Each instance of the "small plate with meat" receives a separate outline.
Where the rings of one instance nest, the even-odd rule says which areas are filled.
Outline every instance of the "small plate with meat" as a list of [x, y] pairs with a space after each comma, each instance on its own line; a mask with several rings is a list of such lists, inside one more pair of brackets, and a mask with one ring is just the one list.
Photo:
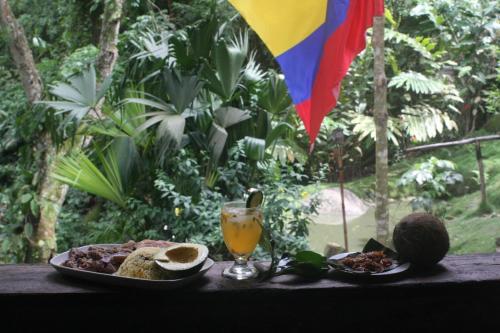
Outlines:
[[101, 244], [89, 245], [75, 248], [57, 255], [51, 259], [50, 264], [59, 272], [65, 275], [90, 281], [117, 286], [123, 286], [150, 289], [175, 289], [191, 283], [205, 274], [213, 266], [214, 262], [211, 258], [205, 258], [198, 266], [181, 276], [169, 274], [156, 263], [156, 255], [161, 251], [176, 247], [179, 254], [179, 244], [163, 241], [156, 241], [146, 240], [139, 242], [130, 241], [124, 244]]
[[373, 277], [382, 276], [392, 276], [405, 272], [409, 269], [410, 264], [399, 261], [397, 253], [373, 239], [370, 239], [361, 252], [355, 252], [341, 253], [328, 258], [328, 263], [335, 271], [344, 275], [353, 276]]

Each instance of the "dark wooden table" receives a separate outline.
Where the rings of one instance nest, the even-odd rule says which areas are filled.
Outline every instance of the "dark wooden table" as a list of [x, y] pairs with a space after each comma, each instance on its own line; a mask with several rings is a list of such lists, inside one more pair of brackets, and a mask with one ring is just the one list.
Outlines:
[[474, 332], [500, 332], [500, 254], [481, 254], [483, 255], [449, 256], [431, 271], [423, 272], [411, 271], [399, 280], [357, 283], [339, 279], [334, 276], [316, 281], [307, 281], [291, 276], [279, 277], [267, 282], [238, 282], [222, 278], [221, 271], [229, 262], [216, 263], [204, 278], [182, 289], [171, 291], [150, 291], [109, 287], [64, 277], [47, 265], [0, 265], [0, 332], [30, 332], [42, 327], [55, 331], [61, 329], [94, 331], [106, 327], [122, 331], [144, 332], [158, 323], [168, 332], [187, 331], [240, 331], [261, 330], [279, 332], [289, 331], [308, 332], [313, 328], [324, 327], [333, 332], [336, 328], [347, 327], [351, 332], [369, 328], [375, 331], [385, 330], [399, 332], [408, 328], [431, 332], [458, 324], [461, 328], [474, 325]]

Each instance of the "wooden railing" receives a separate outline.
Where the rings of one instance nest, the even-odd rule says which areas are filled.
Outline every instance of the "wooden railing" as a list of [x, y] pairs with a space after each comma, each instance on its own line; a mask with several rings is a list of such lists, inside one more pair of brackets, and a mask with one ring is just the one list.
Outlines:
[[201, 279], [193, 284], [178, 290], [152, 292], [130, 288], [115, 288], [64, 277], [47, 265], [0, 265], [0, 326], [2, 332], [63, 331], [69, 332], [82, 329], [88, 332], [107, 330], [118, 333], [123, 331], [146, 332], [150, 329], [172, 332], [198, 331], [203, 332], [237, 332], [244, 331], [303, 332], [326, 331], [337, 332], [344, 326], [352, 333], [366, 328], [376, 331], [401, 332], [409, 328], [435, 332], [440, 328], [448, 328], [457, 324], [463, 328], [473, 323], [475, 332], [497, 332], [500, 315], [500, 254], [481, 254], [483, 255], [448, 256], [433, 270], [424, 272], [412, 271], [395, 281], [359, 282], [340, 279], [334, 275], [313, 282], [292, 276], [278, 277], [266, 282], [237, 282], [221, 277], [222, 269], [231, 263], [219, 262]]

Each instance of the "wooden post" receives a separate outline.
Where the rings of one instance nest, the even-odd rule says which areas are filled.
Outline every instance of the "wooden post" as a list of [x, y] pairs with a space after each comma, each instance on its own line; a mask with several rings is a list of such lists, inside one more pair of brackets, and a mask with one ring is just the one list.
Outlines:
[[379, 242], [387, 244], [389, 233], [388, 191], [388, 146], [387, 131], [388, 115], [386, 102], [387, 88], [387, 80], [385, 75], [384, 48], [384, 27], [385, 19], [383, 15], [374, 17], [372, 42], [374, 51], [374, 119], [376, 130], [376, 196], [375, 200], [376, 206], [375, 210], [376, 230], [376, 237]]
[[344, 178], [343, 155], [343, 151], [342, 146], [339, 146], [338, 151], [339, 151], [338, 156], [339, 178], [340, 187], [341, 199], [341, 206], [343, 222], [344, 241], [345, 251], [348, 252], [348, 234], [346, 216], [345, 208], [344, 191]]
[[481, 202], [482, 205], [487, 205], [486, 186], [484, 170], [484, 165], [483, 163], [481, 150], [480, 141], [476, 140], [475, 145], [476, 143], [476, 158], [477, 160], [480, 179]]
[[348, 234], [346, 216], [345, 210], [344, 187], [344, 179], [343, 152], [343, 148], [345, 141], [343, 130], [338, 128], [332, 132], [332, 136], [331, 138], [334, 145], [336, 145], [336, 149], [334, 150], [332, 155], [337, 157], [337, 165], [339, 173], [338, 179], [340, 186], [341, 202], [341, 206], [343, 222], [344, 241], [345, 251], [348, 251]]

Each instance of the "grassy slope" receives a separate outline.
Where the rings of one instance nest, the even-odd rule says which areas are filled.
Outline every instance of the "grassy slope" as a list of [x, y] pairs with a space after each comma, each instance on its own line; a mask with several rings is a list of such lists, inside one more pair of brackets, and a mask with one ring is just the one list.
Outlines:
[[[409, 158], [391, 165], [389, 181], [390, 197], [397, 200], [408, 194], [397, 188], [396, 183], [400, 176], [414, 164], [427, 159], [432, 156], [453, 161], [457, 166], [457, 170], [465, 176], [467, 180], [463, 186], [469, 186], [468, 194], [455, 197], [438, 203], [438, 213], [446, 221], [451, 240], [451, 253], [464, 253], [495, 252], [495, 238], [500, 237], [500, 140], [481, 143], [487, 179], [487, 189], [488, 201], [493, 209], [493, 213], [483, 215], [477, 212], [480, 200], [480, 196], [477, 183], [472, 179], [477, 168], [474, 145], [468, 145], [443, 149], [432, 151], [414, 158]], [[347, 183], [346, 187], [364, 199], [372, 199], [375, 187], [374, 176], [372, 175]], [[324, 185], [330, 187], [335, 185]]]

